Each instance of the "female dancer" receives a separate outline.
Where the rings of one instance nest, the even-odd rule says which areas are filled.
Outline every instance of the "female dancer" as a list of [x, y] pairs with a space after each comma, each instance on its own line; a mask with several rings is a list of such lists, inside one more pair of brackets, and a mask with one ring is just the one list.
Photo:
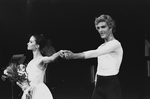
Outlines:
[[22, 98], [23, 99], [53, 99], [53, 97], [49, 89], [44, 83], [44, 77], [46, 69], [47, 64], [54, 61], [55, 59], [59, 57], [61, 51], [57, 52], [50, 56], [44, 56], [43, 54], [43, 50], [45, 47], [47, 41], [46, 40], [42, 35], [39, 35], [35, 34], [37, 35], [32, 35], [30, 38], [27, 49], [32, 51], [33, 53], [33, 58], [28, 64], [26, 68], [26, 69], [28, 76], [29, 84], [30, 85], [26, 86], [28, 84], [24, 84], [22, 85], [18, 83], [17, 84], [22, 88], [24, 92]]

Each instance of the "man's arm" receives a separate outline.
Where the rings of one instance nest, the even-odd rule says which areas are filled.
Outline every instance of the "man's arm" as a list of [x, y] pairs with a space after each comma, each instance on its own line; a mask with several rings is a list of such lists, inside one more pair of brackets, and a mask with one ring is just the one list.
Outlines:
[[60, 56], [67, 59], [85, 59], [85, 54], [83, 52], [79, 53], [73, 53], [72, 51], [68, 50], [63, 50], [63, 51]]
[[95, 58], [102, 55], [110, 53], [114, 51], [119, 48], [120, 44], [119, 42], [115, 41], [111, 41], [109, 42], [104, 45], [103, 45], [97, 49], [95, 50], [86, 51], [84, 52], [85, 56], [85, 59], [91, 58]]
[[73, 53], [70, 57], [73, 59], [85, 59], [85, 55], [82, 51], [82, 53]]
[[99, 49], [93, 50], [85, 51], [81, 53], [74, 53], [70, 51], [66, 50], [64, 50], [64, 54], [65, 52], [64, 57], [67, 59], [84, 59], [95, 58], [101, 55], [102, 55], [113, 52], [114, 51], [120, 47], [120, 43], [116, 41], [111, 41], [101, 47], [97, 48]]

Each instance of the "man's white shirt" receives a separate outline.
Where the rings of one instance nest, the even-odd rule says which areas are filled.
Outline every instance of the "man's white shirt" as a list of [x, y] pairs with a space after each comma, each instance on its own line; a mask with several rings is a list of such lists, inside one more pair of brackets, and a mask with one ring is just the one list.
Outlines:
[[109, 76], [118, 74], [122, 60], [123, 54], [123, 50], [121, 44], [118, 40], [114, 39], [115, 40], [112, 40], [108, 42], [102, 44], [95, 50], [88, 51], [84, 52], [85, 56], [85, 58], [92, 58], [97, 57], [98, 63], [97, 69], [97, 73], [95, 74], [103, 76]]

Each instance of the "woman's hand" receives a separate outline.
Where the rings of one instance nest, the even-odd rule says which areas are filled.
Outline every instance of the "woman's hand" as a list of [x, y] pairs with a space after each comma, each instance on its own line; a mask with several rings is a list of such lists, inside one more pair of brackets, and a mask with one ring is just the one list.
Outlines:
[[21, 83], [17, 82], [16, 83], [23, 91], [27, 89], [29, 86], [30, 85], [26, 82]]
[[61, 58], [65, 58], [65, 51], [64, 50], [60, 50], [59, 53], [59, 54]]

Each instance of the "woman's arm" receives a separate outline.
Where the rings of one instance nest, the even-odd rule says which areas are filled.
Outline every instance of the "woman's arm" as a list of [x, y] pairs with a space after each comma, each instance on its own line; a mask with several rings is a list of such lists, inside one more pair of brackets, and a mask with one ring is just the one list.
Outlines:
[[60, 56], [60, 52], [62, 51], [60, 51], [53, 54], [54, 55], [47, 57], [49, 56], [43, 57], [42, 61], [45, 63], [49, 63], [53, 61], [59, 57]]
[[22, 83], [16, 82], [16, 83], [23, 91], [27, 89], [29, 87], [28, 83], [24, 82]]

